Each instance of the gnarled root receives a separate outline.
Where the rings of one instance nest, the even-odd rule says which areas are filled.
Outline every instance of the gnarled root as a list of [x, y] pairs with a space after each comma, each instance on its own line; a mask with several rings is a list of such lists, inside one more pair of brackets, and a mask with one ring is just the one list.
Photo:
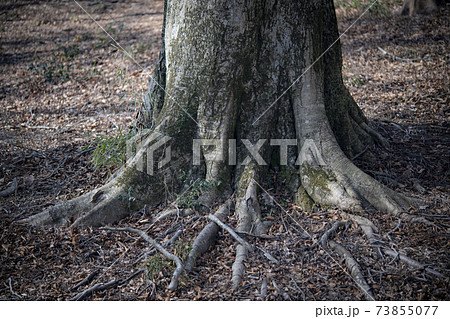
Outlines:
[[68, 201], [63, 202], [48, 208], [42, 212], [20, 221], [35, 226], [58, 226], [67, 224], [71, 224], [75, 226], [84, 224], [94, 226], [108, 223], [117, 220], [126, 216], [129, 209], [123, 201], [118, 200], [119, 196], [125, 193], [120, 187], [114, 187], [111, 182], [100, 188]]
[[161, 202], [162, 196], [165, 190], [163, 186], [169, 183], [170, 176], [162, 170], [154, 174], [149, 174], [148, 168], [153, 166], [153, 162], [147, 159], [147, 173], [144, 169], [144, 160], [150, 147], [160, 133], [154, 132], [145, 138], [140, 149], [136, 152], [135, 156], [131, 159], [103, 186], [71, 200], [63, 202], [49, 208], [38, 214], [22, 220], [21, 222], [29, 223], [34, 226], [42, 226], [49, 225], [56, 226], [69, 224], [74, 227], [81, 226], [98, 226], [112, 223], [125, 217], [133, 211], [142, 208], [145, 204], [154, 205]]
[[[334, 206], [353, 211], [358, 211], [366, 207], [373, 207], [381, 211], [388, 212], [396, 216], [402, 216], [409, 219], [408, 215], [403, 212], [416, 202], [413, 200], [395, 192], [386, 187], [359, 169], [344, 155], [340, 149], [329, 150], [335, 154], [332, 161], [327, 164], [323, 158], [322, 153], [317, 147], [312, 147], [317, 144], [312, 140], [304, 142], [313, 145], [307, 148], [307, 151], [301, 153], [301, 177], [302, 185], [306, 190], [308, 194], [315, 202], [327, 205]], [[333, 149], [335, 145], [328, 145]]]

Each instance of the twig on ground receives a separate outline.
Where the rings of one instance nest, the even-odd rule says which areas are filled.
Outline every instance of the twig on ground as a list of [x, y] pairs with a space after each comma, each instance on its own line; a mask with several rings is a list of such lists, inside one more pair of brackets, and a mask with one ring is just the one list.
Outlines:
[[23, 298], [23, 297], [19, 295], [13, 290], [12, 285], [12, 280], [10, 276], [9, 279], [8, 278], [10, 292], [15, 296], [20, 297], [18, 298]]
[[100, 271], [99, 269], [96, 269], [87, 276], [81, 281], [73, 287], [72, 286], [71, 291], [74, 291], [80, 287], [86, 285], [90, 283]]
[[257, 246], [256, 246], [258, 249], [262, 251], [265, 257], [276, 264], [279, 264], [280, 263], [279, 260], [278, 260], [269, 253], [262, 248]]
[[153, 239], [149, 237], [146, 233], [140, 230], [129, 227], [120, 228], [106, 227], [102, 227], [101, 229], [109, 230], [114, 231], [125, 231], [134, 233], [139, 235], [145, 240], [152, 245], [162, 254], [167, 258], [175, 262], [176, 268], [174, 272], [170, 283], [168, 289], [173, 291], [176, 290], [178, 283], [178, 279], [182, 272], [184, 268], [184, 266], [180, 259], [175, 255], [169, 252], [161, 245]]
[[[161, 245], [165, 248], [166, 248], [170, 247], [175, 241], [183, 232], [184, 231], [180, 229], [166, 242]], [[133, 267], [138, 264], [141, 260], [145, 259], [150, 255], [154, 254], [157, 251], [155, 250], [157, 249], [153, 248], [148, 251], [141, 254], [138, 258], [132, 265]]]
[[380, 47], [377, 48], [385, 55], [388, 55], [397, 60], [403, 61], [411, 63], [415, 61], [419, 61], [419, 59], [412, 59], [402, 58], [395, 55], [389, 52], [388, 52]]
[[109, 289], [118, 285], [120, 281], [116, 280], [113, 280], [109, 282], [104, 284], [99, 283], [81, 292], [74, 297], [69, 300], [72, 301], [78, 301], [83, 299], [91, 295], [95, 292], [102, 291]]
[[175, 233], [169, 240], [162, 245], [165, 248], [172, 246], [174, 243], [180, 236], [183, 232], [183, 231], [184, 230], [180, 229], [175, 232]]
[[345, 226], [346, 226], [347, 223], [342, 221], [339, 221], [335, 223], [334, 222], [333, 226], [324, 233], [319, 241], [319, 242], [322, 247], [326, 247], [326, 244], [329, 239], [333, 238], [336, 232], [341, 228]]

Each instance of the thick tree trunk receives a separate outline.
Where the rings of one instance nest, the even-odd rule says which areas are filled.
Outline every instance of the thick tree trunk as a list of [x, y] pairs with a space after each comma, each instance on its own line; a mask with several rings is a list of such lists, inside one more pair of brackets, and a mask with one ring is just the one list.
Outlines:
[[[257, 197], [260, 182], [270, 165], [280, 165], [285, 172], [291, 176], [291, 188], [321, 204], [332, 205], [351, 210], [357, 210], [367, 206], [397, 214], [410, 203], [407, 199], [386, 188], [354, 166], [347, 157], [357, 154], [375, 140], [386, 146], [385, 141], [369, 127], [364, 116], [344, 86], [341, 73], [342, 62], [334, 7], [331, 0], [311, 1], [239, 0], [233, 1], [166, 0], [161, 54], [149, 90], [143, 121], [150, 130], [140, 136], [135, 156], [103, 187], [71, 201], [54, 206], [27, 221], [35, 225], [50, 224], [98, 225], [112, 222], [145, 205], [153, 206], [186, 189], [192, 180], [205, 179], [211, 186], [209, 193], [202, 200], [206, 206], [235, 192], [236, 210], [241, 231], [259, 233], [265, 232]], [[245, 246], [239, 252], [245, 256]]]

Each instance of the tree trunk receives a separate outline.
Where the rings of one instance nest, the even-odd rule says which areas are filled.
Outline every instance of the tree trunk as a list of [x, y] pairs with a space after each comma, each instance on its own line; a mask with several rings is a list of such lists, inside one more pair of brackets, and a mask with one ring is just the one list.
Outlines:
[[[369, 206], [398, 215], [410, 203], [408, 199], [391, 191], [358, 169], [348, 158], [361, 152], [371, 142], [387, 143], [367, 125], [367, 121], [343, 84], [341, 72], [342, 62], [336, 19], [332, 1], [300, 1], [244, 0], [229, 1], [167, 0], [165, 4], [165, 14], [161, 54], [149, 88], [146, 108], [143, 113], [148, 130], [135, 139], [137, 147], [130, 145], [129, 152], [136, 152], [105, 186], [72, 200], [55, 206], [26, 220], [34, 225], [53, 224], [99, 225], [113, 222], [146, 205], [153, 206], [173, 198], [173, 194], [184, 192], [194, 180], [206, 180], [210, 192], [201, 198], [205, 207], [230, 195], [235, 191], [236, 212], [239, 219], [238, 230], [257, 234], [265, 232], [256, 194], [261, 191], [259, 184], [271, 165], [278, 165], [291, 179], [291, 187], [298, 198], [309, 197], [317, 203], [336, 206], [355, 211]], [[245, 246], [239, 252], [245, 255]]]
[[430, 13], [438, 9], [438, 1], [434, 0], [405, 0], [402, 6], [400, 13], [403, 15], [410, 15], [410, 16], [418, 14], [425, 14]]

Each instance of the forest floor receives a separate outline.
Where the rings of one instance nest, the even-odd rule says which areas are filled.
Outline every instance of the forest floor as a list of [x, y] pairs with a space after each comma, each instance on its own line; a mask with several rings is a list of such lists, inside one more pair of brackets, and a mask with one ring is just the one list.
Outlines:
[[[0, 3], [0, 190], [8, 189], [16, 178], [19, 187], [11, 194], [0, 198], [0, 300], [70, 300], [87, 288], [117, 280], [112, 286], [83, 298], [90, 300], [348, 300], [362, 300], [363, 296], [349, 275], [342, 260], [331, 250], [314, 244], [334, 220], [342, 220], [339, 210], [316, 207], [308, 212], [302, 211], [281, 188], [284, 182], [275, 173], [264, 185], [274, 199], [261, 193], [264, 218], [273, 222], [266, 239], [247, 237], [248, 241], [274, 256], [279, 262], [271, 262], [258, 250], [247, 260], [243, 284], [235, 291], [231, 291], [231, 269], [235, 253], [235, 242], [228, 233], [221, 232], [214, 247], [203, 256], [192, 273], [181, 275], [178, 291], [170, 292], [166, 289], [174, 267], [137, 236], [97, 229], [70, 229], [65, 227], [36, 229], [15, 222], [62, 200], [70, 199], [101, 185], [117, 167], [110, 161], [96, 170], [91, 162], [96, 139], [109, 135], [123, 140], [131, 125], [158, 55], [163, 12], [163, 1], [78, 1], [102, 27], [104, 31], [73, 1], [6, 1]], [[375, 161], [355, 160], [358, 166], [393, 189], [409, 196], [426, 200], [430, 203], [409, 212], [432, 220], [434, 226], [408, 223], [375, 211], [361, 213], [374, 222], [387, 245], [449, 276], [449, 177], [450, 129], [449, 122], [450, 10], [443, 9], [434, 15], [410, 17], [393, 16], [390, 12], [369, 11], [342, 37], [345, 83], [374, 126], [392, 144], [390, 149], [371, 148]], [[353, 223], [334, 238], [353, 254], [377, 300], [449, 300], [449, 281], [424, 273], [423, 269], [412, 269], [389, 256], [380, 256]], [[188, 252], [193, 239], [208, 221], [203, 213], [197, 212], [187, 217], [175, 216], [156, 223], [150, 221], [162, 207], [142, 210], [116, 224], [144, 230], [163, 244], [178, 230], [183, 231], [170, 250], [183, 258]], [[361, 10], [337, 10], [341, 33], [351, 25]], [[268, 292], [261, 298], [261, 287], [266, 284]], [[90, 274], [91, 281], [76, 286]], [[230, 216], [228, 223], [235, 227], [236, 221]], [[105, 30], [118, 42], [111, 41]], [[114, 138], [104, 145], [114, 145]]]

